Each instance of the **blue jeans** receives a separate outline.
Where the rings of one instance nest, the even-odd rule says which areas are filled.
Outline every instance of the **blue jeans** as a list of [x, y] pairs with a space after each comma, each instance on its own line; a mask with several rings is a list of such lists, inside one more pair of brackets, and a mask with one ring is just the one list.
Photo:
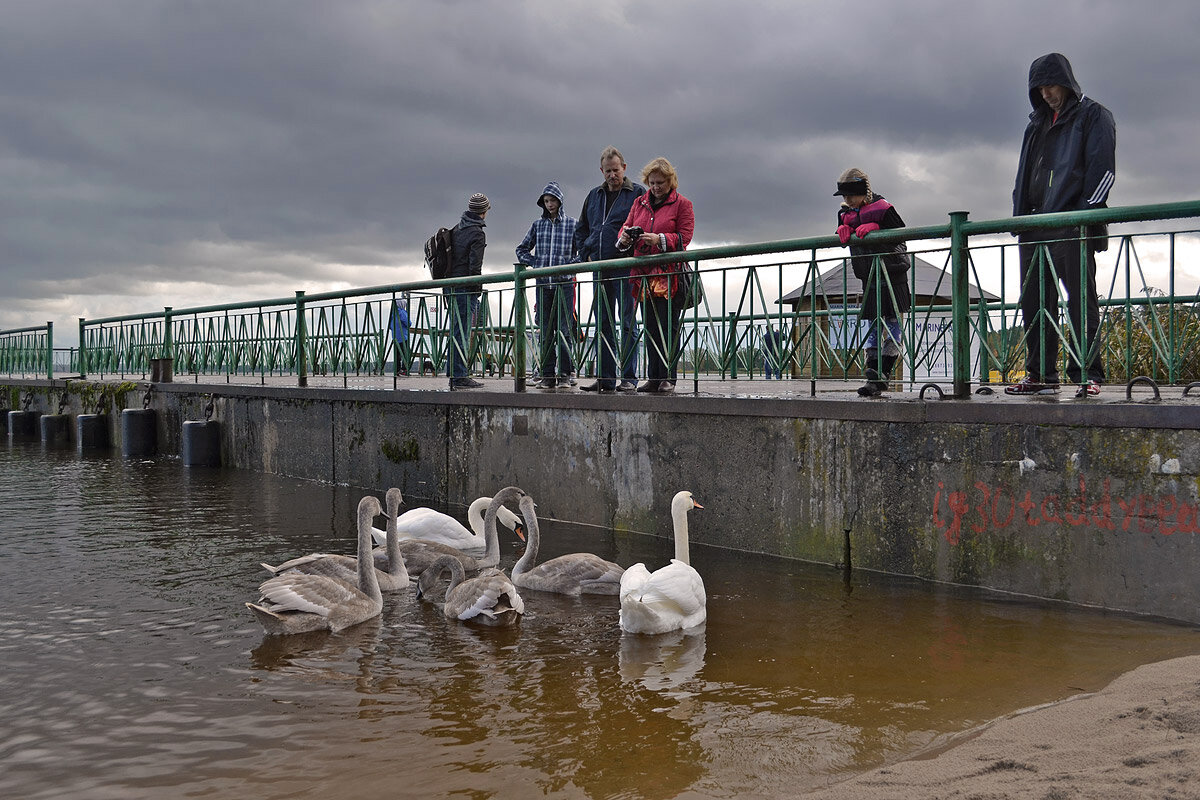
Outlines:
[[[595, 313], [599, 334], [597, 342], [600, 380], [606, 388], [612, 388], [617, 382], [618, 360], [620, 365], [620, 379], [624, 381], [637, 382], [637, 346], [640, 333], [637, 322], [637, 303], [632, 293], [627, 270], [614, 273], [594, 273], [597, 279], [595, 291]], [[620, 328], [619, 344], [617, 333], [618, 323]]]
[[450, 290], [444, 290], [447, 304], [447, 310], [450, 316], [449, 325], [450, 332], [449, 343], [448, 374], [451, 379], [468, 377], [467, 365], [469, 360], [470, 336], [475, 323], [479, 305], [479, 295], [473, 292]]
[[575, 282], [552, 282], [546, 279], [539, 279], [537, 285], [537, 323], [539, 328], [540, 344], [541, 376], [546, 377], [565, 376], [575, 371], [569, 345], [575, 338], [574, 299]]
[[[864, 369], [878, 370], [884, 375], [888, 375], [901, 354], [901, 323], [897, 317], [886, 317], [869, 320], [870, 328], [866, 341], [864, 357]], [[882, 328], [886, 328], [886, 333], [881, 335]], [[879, 339], [883, 339], [882, 346]]]

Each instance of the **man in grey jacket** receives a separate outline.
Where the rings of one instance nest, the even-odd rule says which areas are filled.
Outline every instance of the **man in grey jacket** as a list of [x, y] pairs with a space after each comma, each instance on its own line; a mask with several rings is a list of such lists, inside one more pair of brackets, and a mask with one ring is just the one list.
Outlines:
[[[1053, 52], [1035, 60], [1029, 69], [1028, 90], [1033, 111], [1025, 132], [1013, 196], [1015, 215], [1042, 214], [1107, 207], [1107, 197], [1115, 179], [1115, 121], [1107, 108], [1083, 95], [1067, 57]], [[1059, 339], [1055, 326], [1059, 310], [1058, 281], [1062, 281], [1067, 293], [1069, 344], [1066, 358], [1068, 379], [1079, 386], [1076, 397], [1098, 396], [1105, 377], [1098, 340], [1100, 315], [1097, 297], [1095, 252], [1108, 249], [1106, 226], [1091, 226], [1081, 247], [1078, 227], [1044, 229], [1022, 233], [1019, 238], [1022, 315], [1026, 334], [1026, 377], [1005, 390], [1014, 395], [1053, 394], [1059, 391], [1058, 359]]]

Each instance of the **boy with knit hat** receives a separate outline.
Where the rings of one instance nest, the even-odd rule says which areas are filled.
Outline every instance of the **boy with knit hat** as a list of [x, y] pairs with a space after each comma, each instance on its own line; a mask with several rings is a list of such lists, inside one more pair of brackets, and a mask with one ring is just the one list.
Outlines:
[[[443, 288], [450, 317], [450, 351], [448, 361], [449, 384], [451, 389], [479, 388], [485, 384], [470, 377], [468, 371], [470, 335], [475, 323], [482, 287], [482, 283]], [[447, 278], [476, 276], [481, 275], [486, 240], [484, 219], [491, 205], [484, 193], [474, 193], [469, 200], [468, 207], [452, 232], [453, 254]]]

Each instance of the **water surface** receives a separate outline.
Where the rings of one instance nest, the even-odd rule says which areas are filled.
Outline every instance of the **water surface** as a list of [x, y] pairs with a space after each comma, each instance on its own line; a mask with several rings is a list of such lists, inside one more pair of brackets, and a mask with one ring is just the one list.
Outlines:
[[[133, 460], [0, 442], [0, 743], [0, 796], [18, 798], [129, 798], [520, 797], [657, 798], [782, 797], [920, 751], [999, 714], [1099, 688], [1138, 664], [1200, 651], [1196, 629], [861, 574], [846, 582], [837, 570], [695, 547], [692, 560], [706, 579], [710, 620], [698, 636], [639, 637], [620, 634], [616, 598], [569, 598], [524, 591], [528, 614], [517, 630], [477, 631], [446, 620], [430, 605], [387, 595], [381, 619], [340, 633], [266, 638], [244, 605], [266, 574], [257, 566], [315, 550], [352, 551], [354, 507], [364, 491], [233, 470], [184, 469], [176, 459]], [[673, 552], [666, 540], [543, 521], [543, 555], [589, 550], [625, 564], [663, 565]], [[505, 538], [502, 567], [516, 562], [518, 542]]]

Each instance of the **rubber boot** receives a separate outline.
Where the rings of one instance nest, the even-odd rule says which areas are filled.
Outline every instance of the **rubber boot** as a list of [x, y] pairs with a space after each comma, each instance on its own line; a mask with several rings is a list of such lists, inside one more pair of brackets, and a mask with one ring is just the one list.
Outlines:
[[882, 372], [879, 379], [876, 383], [877, 387], [882, 391], [886, 390], [896, 363], [899, 357], [896, 355], [885, 355], [882, 360], [881, 368]]
[[[880, 395], [887, 385], [885, 381], [880, 380], [880, 373], [875, 369], [878, 362], [878, 351], [872, 348], [865, 351], [864, 370], [865, 384], [856, 391], [859, 395], [865, 397], [872, 397]], [[886, 365], [886, 356], [884, 362]]]

